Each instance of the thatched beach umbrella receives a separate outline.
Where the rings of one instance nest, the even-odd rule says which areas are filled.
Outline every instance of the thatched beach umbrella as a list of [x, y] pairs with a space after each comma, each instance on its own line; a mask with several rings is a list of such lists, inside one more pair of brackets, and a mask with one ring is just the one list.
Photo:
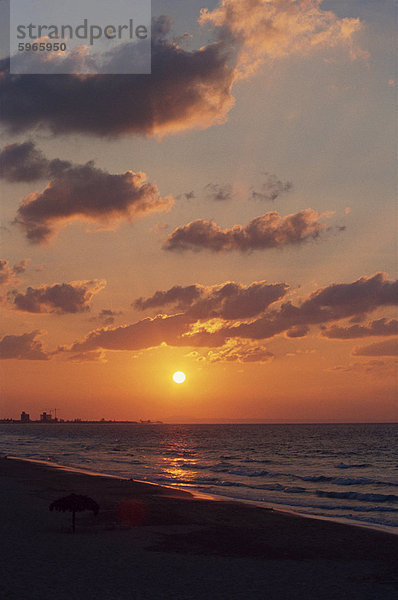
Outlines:
[[81, 512], [87, 510], [93, 511], [95, 517], [99, 511], [99, 505], [91, 498], [83, 495], [71, 494], [71, 495], [61, 498], [55, 501], [50, 504], [49, 509], [51, 511], [55, 510], [61, 512], [69, 511], [72, 512], [72, 528], [73, 534], [75, 531], [75, 512]]

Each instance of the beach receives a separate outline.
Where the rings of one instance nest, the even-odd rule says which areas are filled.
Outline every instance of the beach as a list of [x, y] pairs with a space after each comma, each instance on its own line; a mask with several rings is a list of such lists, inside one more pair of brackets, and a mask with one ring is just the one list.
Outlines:
[[[86, 600], [241, 599], [298, 600], [348, 598], [361, 600], [396, 599], [398, 591], [397, 563], [398, 557], [398, 536], [354, 526], [303, 517], [233, 501], [217, 501], [196, 497], [188, 492], [129, 480], [85, 474], [3, 457], [0, 461], [1, 515], [1, 563], [0, 596], [7, 600]], [[89, 495], [101, 506], [97, 518], [90, 512], [77, 513], [76, 534], [71, 533], [71, 513], [49, 512], [50, 502], [72, 493]]]

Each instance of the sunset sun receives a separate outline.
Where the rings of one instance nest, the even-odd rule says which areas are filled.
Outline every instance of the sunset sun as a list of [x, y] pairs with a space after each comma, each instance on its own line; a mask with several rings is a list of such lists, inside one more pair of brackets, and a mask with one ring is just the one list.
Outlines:
[[172, 377], [174, 382], [178, 384], [180, 384], [184, 382], [186, 378], [186, 376], [184, 372], [180, 371], [176, 371], [173, 375]]

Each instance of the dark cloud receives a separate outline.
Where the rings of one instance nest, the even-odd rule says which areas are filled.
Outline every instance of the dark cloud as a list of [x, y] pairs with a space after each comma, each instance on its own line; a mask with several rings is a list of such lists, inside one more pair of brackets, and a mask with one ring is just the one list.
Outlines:
[[23, 182], [30, 182], [45, 179], [52, 179], [62, 175], [74, 166], [71, 162], [62, 160], [57, 158], [49, 160], [45, 156], [35, 145], [31, 140], [23, 143], [16, 143], [8, 145], [0, 152], [0, 177], [6, 180], [14, 183]]
[[[220, 41], [190, 52], [165, 39], [169, 25], [164, 21], [161, 28], [162, 32], [154, 36], [152, 43], [152, 75], [92, 75], [84, 78], [71, 75], [35, 75], [13, 76], [8, 73], [8, 61], [1, 61], [0, 66], [1, 73], [0, 90], [2, 97], [2, 108], [0, 119], [13, 131], [24, 131], [39, 126], [46, 126], [54, 133], [81, 133], [102, 136], [117, 136], [123, 134], [153, 135], [199, 127], [207, 127], [227, 114], [233, 103], [231, 89], [235, 72], [228, 62], [229, 49]], [[123, 62], [132, 50], [127, 44], [119, 49], [117, 59]]]
[[232, 186], [228, 184], [223, 185], [210, 183], [205, 186], [204, 189], [209, 200], [219, 201], [223, 201], [230, 200], [232, 197], [233, 192], [232, 191]]
[[192, 323], [192, 319], [184, 315], [163, 316], [161, 315], [154, 318], [147, 318], [130, 325], [125, 325], [111, 329], [101, 329], [91, 332], [83, 341], [74, 343], [70, 350], [73, 352], [85, 352], [98, 349], [99, 348], [111, 350], [128, 350], [132, 351], [146, 348], [159, 346], [164, 343], [170, 345], [190, 345], [181, 343], [180, 338]]
[[[146, 181], [145, 173], [129, 171], [122, 174], [111, 174], [94, 166], [92, 162], [82, 165], [77, 165], [57, 159], [49, 161], [43, 157], [39, 160], [42, 175], [51, 179], [43, 191], [30, 194], [19, 207], [15, 221], [25, 230], [27, 238], [33, 243], [46, 243], [52, 237], [60, 226], [73, 219], [93, 220], [104, 223], [123, 218], [130, 220], [149, 212], [166, 210], [172, 206], [173, 200], [170, 196], [162, 198], [157, 187]], [[24, 150], [26, 160], [15, 164], [16, 168], [12, 171], [10, 159], [8, 163], [8, 174], [13, 177], [25, 173], [25, 166], [33, 165], [37, 151], [29, 142], [29, 148]], [[35, 174], [40, 173], [37, 168]]]
[[13, 270], [16, 274], [20, 274], [24, 273], [27, 267], [27, 265], [30, 260], [31, 259], [22, 259], [21, 261], [13, 266]]
[[[249, 344], [246, 359], [242, 354], [239, 360], [255, 360], [248, 357], [257, 354], [248, 340], [260, 340], [269, 338], [284, 332], [291, 338], [306, 336], [311, 325], [320, 325], [372, 311], [384, 306], [398, 304], [398, 281], [389, 280], [383, 272], [369, 277], [363, 277], [351, 283], [335, 283], [317, 290], [297, 305], [285, 301], [279, 308], [272, 308], [272, 303], [278, 301], [287, 293], [288, 285], [283, 283], [269, 284], [257, 282], [247, 286], [235, 283], [227, 283], [216, 286], [176, 286], [166, 291], [159, 291], [149, 298], [140, 298], [133, 305], [139, 309], [161, 309], [168, 306], [181, 312], [169, 316], [163, 315], [144, 319], [132, 324], [111, 328], [104, 328], [91, 332], [84, 340], [77, 342], [67, 350], [77, 353], [101, 349], [134, 351], [164, 344], [175, 346], [218, 348], [239, 344]], [[260, 315], [251, 322], [246, 319]]]
[[78, 281], [69, 283], [55, 284], [47, 286], [41, 286], [37, 288], [28, 287], [25, 293], [18, 292], [9, 296], [17, 310], [35, 313], [55, 313], [59, 314], [87, 312], [90, 308], [90, 303], [94, 295], [101, 290], [105, 286], [105, 282], [100, 280], [94, 280], [90, 281]]
[[10, 266], [8, 261], [4, 259], [0, 259], [0, 286], [4, 286], [8, 285], [14, 281], [15, 279], [15, 272], [11, 266]]
[[290, 338], [298, 338], [305, 337], [308, 333], [310, 328], [306, 325], [297, 325], [299, 326], [294, 326], [286, 332], [286, 336]]
[[137, 308], [143, 310], [150, 308], [161, 308], [165, 306], [173, 306], [175, 310], [186, 311], [187, 315], [197, 319], [211, 319], [216, 318], [228, 320], [244, 319], [252, 317], [261, 313], [271, 304], [282, 298], [287, 293], [288, 287], [285, 283], [268, 284], [264, 281], [253, 283], [247, 286], [233, 282], [228, 282], [220, 285], [208, 286], [203, 286], [196, 284], [184, 287], [176, 286], [166, 291], [158, 291], [148, 299], [140, 298], [133, 304]]
[[348, 327], [343, 327], [336, 325], [334, 325], [322, 331], [322, 335], [329, 338], [342, 339], [347, 339], [360, 338], [370, 336], [381, 336], [398, 335], [398, 320], [382, 318], [363, 326], [359, 325], [356, 325]]
[[192, 189], [191, 191], [182, 193], [177, 196], [177, 199], [180, 199], [191, 200], [196, 198], [195, 192]]
[[238, 250], [243, 252], [253, 250], [274, 248], [300, 244], [311, 239], [317, 239], [326, 226], [320, 222], [320, 218], [329, 216], [329, 214], [321, 214], [311, 209], [307, 209], [302, 211], [282, 217], [276, 212], [272, 211], [251, 220], [246, 226], [236, 225], [228, 229], [223, 229], [214, 222], [202, 219], [191, 222], [174, 230], [167, 239], [164, 245], [165, 250], [199, 250], [206, 249], [216, 252]]
[[131, 305], [140, 310], [144, 310], [163, 307], [169, 305], [174, 305], [177, 310], [185, 310], [190, 307], [195, 300], [199, 299], [203, 292], [204, 288], [198, 284], [194, 284], [189, 286], [175, 286], [166, 291], [157, 291], [151, 298], [139, 298]]
[[0, 259], [0, 286], [5, 286], [17, 283], [17, 275], [24, 273], [26, 269], [29, 259], [24, 259], [19, 262], [12, 267], [8, 261], [4, 259]]
[[90, 318], [90, 321], [99, 321], [104, 325], [112, 325], [115, 321], [115, 317], [119, 316], [123, 313], [120, 311], [114, 311], [110, 309], [102, 309], [98, 315], [94, 317]]
[[169, 15], [160, 15], [160, 16], [152, 19], [151, 34], [153, 40], [160, 42], [165, 41], [170, 33], [173, 25], [173, 21]]
[[265, 180], [261, 185], [259, 190], [251, 189], [251, 196], [253, 199], [265, 201], [274, 201], [281, 195], [288, 192], [293, 188], [293, 184], [289, 181], [284, 182], [277, 178], [277, 176], [270, 173], [265, 173]]
[[48, 354], [44, 351], [42, 342], [36, 339], [43, 332], [36, 330], [31, 332], [20, 335], [5, 335], [0, 341], [0, 359], [38, 360], [48, 360], [49, 358]]
[[40, 151], [36, 149], [34, 143], [29, 141], [19, 144], [15, 143], [7, 146], [0, 152], [0, 177], [11, 182], [30, 182], [48, 177], [49, 162]]
[[201, 319], [221, 318], [226, 320], [247, 319], [262, 313], [268, 306], [282, 298], [287, 293], [288, 287], [285, 283], [268, 284], [264, 282], [255, 282], [248, 286], [231, 282], [218, 286], [214, 286], [187, 310], [188, 314]]
[[353, 356], [398, 356], [398, 338], [394, 338], [374, 343], [368, 345], [355, 348], [353, 352]]
[[369, 277], [363, 277], [352, 283], [345, 284], [341, 283], [332, 284], [316, 291], [300, 304], [296, 306], [289, 302], [282, 305], [279, 311], [271, 311], [258, 319], [250, 323], [243, 323], [238, 326], [225, 331], [225, 336], [231, 335], [254, 339], [265, 339], [294, 328], [316, 324], [320, 324], [347, 318], [360, 314], [365, 314], [384, 306], [398, 305], [398, 281], [388, 280], [384, 273], [378, 273]]
[[301, 305], [300, 310], [303, 314], [313, 314], [315, 318], [325, 316], [327, 320], [339, 319], [343, 318], [367, 313], [383, 306], [389, 306], [398, 305], [398, 281], [388, 280], [385, 273], [379, 272], [372, 276], [366, 277], [362, 277], [352, 283], [345, 284], [341, 283], [332, 284], [316, 291]]
[[[14, 76], [9, 74], [9, 58], [1, 61], [0, 91], [2, 98], [1, 120], [12, 131], [25, 131], [40, 126], [45, 126], [55, 133], [82, 133], [103, 136], [116, 136], [122, 134], [136, 134], [153, 135], [207, 126], [224, 121], [233, 104], [232, 86], [235, 81], [251, 74], [264, 60], [295, 54], [305, 54], [320, 48], [348, 47], [351, 55], [355, 55], [352, 39], [361, 26], [358, 19], [340, 19], [331, 11], [320, 10], [319, 2], [290, 2], [250, 0], [245, 10], [241, 10], [241, 0], [223, 0], [213, 11], [203, 10], [199, 21], [201, 25], [210, 24], [214, 29], [215, 41], [192, 51], [186, 51], [174, 41], [168, 41], [171, 24], [169, 17], [161, 17], [154, 22], [152, 30], [152, 75], [93, 75], [86, 77], [70, 75], [32, 75]], [[108, 54], [109, 66], [127, 63], [132, 49], [131, 44], [124, 44]], [[81, 53], [75, 53], [74, 60], [82, 61]], [[38, 52], [34, 59], [43, 60]]]

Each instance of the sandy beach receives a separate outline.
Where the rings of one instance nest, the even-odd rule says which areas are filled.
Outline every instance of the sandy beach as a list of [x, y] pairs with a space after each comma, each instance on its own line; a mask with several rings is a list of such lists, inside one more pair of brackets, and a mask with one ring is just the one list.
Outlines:
[[[396, 572], [398, 553], [398, 536], [342, 524], [299, 517], [240, 503], [197, 499], [187, 492], [126, 480], [83, 474], [11, 459], [0, 458], [1, 512], [1, 563], [0, 596], [6, 600], [126, 600], [250, 599], [285, 600], [292, 598], [326, 600], [333, 599], [386, 600], [398, 598], [398, 579]], [[100, 514], [96, 517], [87, 512], [77, 514], [77, 533], [71, 534], [71, 513], [49, 512], [50, 502], [73, 492], [90, 496], [100, 504]]]

